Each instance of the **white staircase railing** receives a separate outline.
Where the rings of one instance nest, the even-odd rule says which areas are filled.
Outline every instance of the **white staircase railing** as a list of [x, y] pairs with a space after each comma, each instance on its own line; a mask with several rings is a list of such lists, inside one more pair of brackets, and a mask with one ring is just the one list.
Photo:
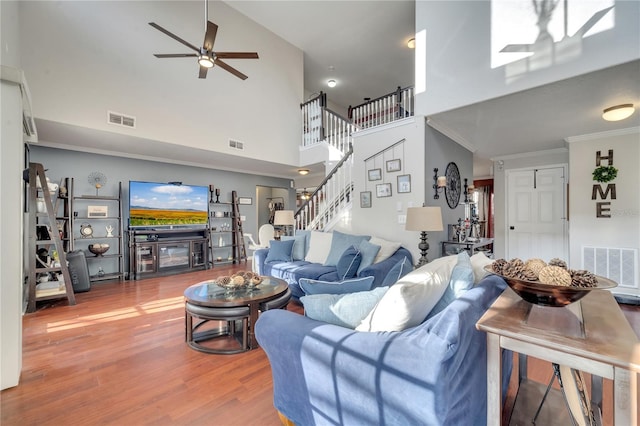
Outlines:
[[398, 87], [396, 91], [354, 107], [349, 107], [349, 115], [351, 122], [359, 128], [364, 129], [385, 124], [415, 115], [414, 114], [413, 87], [402, 88]]
[[354, 187], [352, 175], [353, 161], [353, 152], [351, 144], [346, 154], [310, 196], [308, 200], [295, 212], [296, 224], [296, 229], [301, 229], [324, 230], [332, 223], [339, 218], [342, 213], [350, 206], [353, 194]]
[[307, 147], [324, 142], [337, 149], [344, 154], [348, 151], [350, 146], [352, 133], [356, 131], [357, 127], [346, 119], [326, 107], [326, 94], [322, 92], [318, 96], [302, 104], [301, 109], [303, 127], [302, 146]]

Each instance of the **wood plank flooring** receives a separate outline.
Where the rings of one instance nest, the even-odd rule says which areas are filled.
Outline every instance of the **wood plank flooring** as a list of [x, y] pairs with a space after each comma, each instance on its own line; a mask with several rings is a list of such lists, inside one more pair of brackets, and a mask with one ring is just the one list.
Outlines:
[[[251, 266], [243, 264], [204, 271], [145, 280], [95, 284], [90, 292], [77, 294], [77, 305], [68, 307], [64, 301], [40, 307], [38, 311], [23, 317], [23, 369], [19, 386], [1, 392], [0, 422], [3, 426], [28, 425], [281, 425], [272, 403], [272, 381], [269, 363], [261, 349], [234, 355], [214, 355], [201, 353], [191, 349], [185, 344], [183, 290], [193, 284]], [[633, 307], [628, 316], [640, 331], [640, 309]], [[544, 382], [548, 366], [537, 366], [532, 363]], [[289, 309], [301, 313], [301, 307], [290, 304]]]

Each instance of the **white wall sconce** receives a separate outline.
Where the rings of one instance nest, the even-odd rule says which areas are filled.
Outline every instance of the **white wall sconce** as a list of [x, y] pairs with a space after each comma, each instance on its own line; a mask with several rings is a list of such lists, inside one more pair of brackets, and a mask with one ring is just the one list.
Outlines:
[[433, 186], [434, 192], [434, 199], [439, 199], [439, 194], [443, 191], [446, 186], [447, 182], [445, 176], [438, 176], [438, 168], [434, 168], [434, 182]]
[[607, 108], [603, 110], [602, 118], [607, 121], [619, 121], [625, 119], [629, 117], [634, 113], [635, 109], [633, 104], [622, 104]]

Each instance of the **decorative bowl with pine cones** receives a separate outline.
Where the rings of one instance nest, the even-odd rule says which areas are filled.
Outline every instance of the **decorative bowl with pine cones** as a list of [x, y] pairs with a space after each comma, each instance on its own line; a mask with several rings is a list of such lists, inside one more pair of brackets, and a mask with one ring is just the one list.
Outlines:
[[517, 293], [523, 300], [538, 305], [556, 307], [562, 307], [579, 300], [595, 289], [607, 289], [616, 287], [617, 283], [607, 278], [595, 275], [588, 271], [569, 269], [564, 261], [560, 259], [551, 259], [548, 263], [540, 259], [530, 259], [525, 261], [516, 258], [509, 261], [498, 259], [492, 264], [485, 266], [486, 271], [502, 277], [513, 291]]
[[230, 276], [220, 276], [213, 281], [220, 287], [230, 290], [249, 289], [257, 287], [263, 281], [263, 277], [250, 271], [240, 271]]

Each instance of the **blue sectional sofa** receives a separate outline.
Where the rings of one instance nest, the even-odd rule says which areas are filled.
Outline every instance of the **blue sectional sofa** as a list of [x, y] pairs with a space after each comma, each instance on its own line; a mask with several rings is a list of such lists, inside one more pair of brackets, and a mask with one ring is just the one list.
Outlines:
[[[256, 338], [267, 355], [272, 367], [275, 409], [298, 425], [487, 425], [486, 383], [487, 377], [486, 334], [476, 329], [476, 322], [506, 287], [505, 280], [491, 274], [449, 304], [446, 308], [417, 326], [398, 332], [361, 332], [314, 320], [290, 311], [275, 310], [262, 313], [256, 325]], [[513, 355], [506, 350], [503, 354], [503, 389], [507, 389]]]
[[[271, 276], [285, 280], [289, 284], [292, 294], [292, 298], [296, 300], [305, 295], [299, 284], [300, 278], [331, 282], [338, 282], [342, 280], [338, 273], [336, 265], [326, 265], [322, 263], [305, 260], [297, 260], [268, 262], [269, 248], [256, 250], [253, 255], [254, 272], [264, 276]], [[412, 254], [403, 247], [399, 247], [391, 256], [377, 263], [372, 264], [359, 270], [356, 277], [374, 277], [372, 288], [380, 286], [391, 269], [405, 258], [412, 264]], [[308, 243], [305, 251], [309, 251]]]

